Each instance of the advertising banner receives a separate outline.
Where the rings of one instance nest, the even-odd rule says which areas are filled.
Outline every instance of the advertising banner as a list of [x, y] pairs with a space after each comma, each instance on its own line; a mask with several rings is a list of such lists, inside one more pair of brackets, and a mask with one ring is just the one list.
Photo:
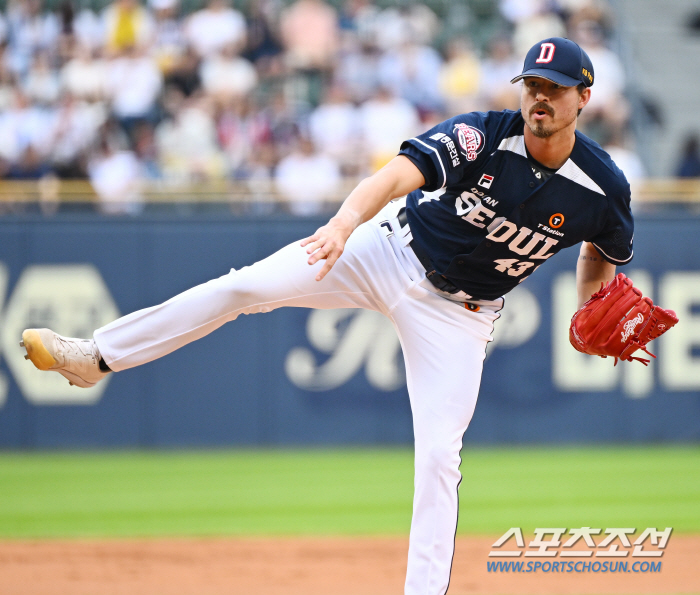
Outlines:
[[[108, 218], [88, 214], [48, 217], [16, 216], [0, 220], [0, 447], [154, 447], [235, 445], [390, 444], [412, 442], [411, 414], [399, 341], [389, 320], [372, 311], [284, 309], [267, 314], [244, 316], [199, 341], [146, 366], [113, 375], [93, 389], [75, 388], [59, 375], [37, 372], [18, 343], [24, 327], [49, 327], [66, 336], [90, 337], [93, 330], [121, 315], [165, 301], [183, 290], [247, 265], [312, 232], [325, 221], [310, 218], [221, 216]], [[577, 249], [571, 249], [550, 260], [509, 295], [489, 346], [479, 401], [465, 443], [559, 443], [688, 441], [700, 439], [700, 273], [695, 242], [700, 232], [700, 217], [637, 218], [634, 261], [622, 269], [654, 301], [677, 312], [681, 323], [649, 347], [659, 357], [646, 367], [637, 362], [620, 362], [580, 354], [568, 344], [568, 325], [576, 306], [575, 273]]]

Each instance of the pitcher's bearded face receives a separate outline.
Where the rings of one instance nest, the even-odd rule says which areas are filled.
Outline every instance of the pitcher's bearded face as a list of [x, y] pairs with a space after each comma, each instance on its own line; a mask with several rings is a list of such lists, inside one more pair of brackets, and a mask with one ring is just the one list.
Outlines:
[[546, 79], [535, 77], [526, 77], [523, 82], [521, 101], [521, 111], [526, 124], [534, 136], [540, 138], [548, 138], [560, 130], [566, 128], [576, 121], [581, 97], [577, 87], [563, 87]]

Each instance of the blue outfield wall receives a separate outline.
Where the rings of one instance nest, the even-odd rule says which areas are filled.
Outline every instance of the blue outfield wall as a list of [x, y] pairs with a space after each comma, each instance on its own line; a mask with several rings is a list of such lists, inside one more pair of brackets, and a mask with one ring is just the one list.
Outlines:
[[[312, 232], [325, 221], [317, 219], [235, 217], [229, 214], [189, 217], [147, 216], [137, 219], [109, 219], [87, 214], [50, 217], [16, 216], [0, 220], [0, 448], [344, 444], [411, 443], [412, 425], [399, 344], [390, 323], [378, 314], [359, 310], [325, 311], [290, 309], [242, 318], [167, 357], [134, 370], [112, 375], [105, 386], [85, 391], [71, 386], [59, 375], [38, 373], [24, 358], [18, 343], [23, 327], [47, 325], [67, 335], [84, 336], [119, 315], [160, 302], [192, 286], [251, 263]], [[684, 216], [637, 220], [635, 260], [624, 271], [662, 306], [677, 309], [682, 323], [651, 347], [660, 358], [647, 367], [580, 355], [568, 343], [567, 324], [575, 308], [574, 268], [578, 249], [563, 252], [510, 294], [488, 353], [479, 401], [464, 442], [480, 444], [594, 442], [695, 441], [700, 438], [700, 269], [697, 246], [700, 218]]]

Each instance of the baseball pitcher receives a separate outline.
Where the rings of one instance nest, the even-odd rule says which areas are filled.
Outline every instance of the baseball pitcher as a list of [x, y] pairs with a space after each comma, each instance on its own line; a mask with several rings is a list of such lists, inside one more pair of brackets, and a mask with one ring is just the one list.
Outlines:
[[576, 276], [581, 312], [572, 326], [572, 341], [578, 350], [625, 359], [675, 323], [675, 315], [647, 304], [633, 311], [631, 324], [624, 306], [607, 317], [590, 303], [626, 299], [632, 310], [636, 288], [617, 278], [614, 292], [599, 289], [614, 280], [617, 266], [629, 263], [633, 256], [633, 220], [630, 208], [630, 188], [624, 176], [601, 147], [576, 130], [578, 115], [590, 100], [595, 70], [584, 50], [568, 39], [550, 38], [536, 44], [526, 56], [522, 73], [511, 82], [521, 82], [521, 110], [458, 115], [403, 143], [397, 156], [385, 167], [360, 183], [349, 195], [335, 216], [310, 237], [289, 245], [264, 260], [193, 288], [161, 304], [132, 313], [96, 330], [92, 340], [65, 338], [47, 329], [28, 329], [22, 334], [27, 356], [40, 370], [57, 371], [78, 387], [92, 387], [110, 372], [121, 372], [164, 356], [244, 314], [267, 312], [280, 307], [333, 308], [364, 308], [381, 312], [392, 321], [402, 345], [415, 434], [415, 490], [405, 595], [444, 595], [449, 583], [457, 522], [460, 449], [476, 403], [487, 345], [507, 293], [564, 248], [581, 244]]

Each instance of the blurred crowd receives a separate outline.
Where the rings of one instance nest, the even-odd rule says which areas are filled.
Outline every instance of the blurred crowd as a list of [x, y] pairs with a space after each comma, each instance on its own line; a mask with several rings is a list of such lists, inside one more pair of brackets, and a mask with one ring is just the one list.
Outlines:
[[157, 180], [165, 186], [237, 179], [252, 189], [274, 184], [294, 214], [316, 213], [323, 201], [337, 193], [342, 178], [363, 176], [379, 168], [395, 155], [401, 142], [450, 116], [464, 111], [518, 109], [520, 88], [508, 81], [521, 71], [523, 57], [531, 45], [548, 36], [566, 36], [578, 42], [591, 55], [596, 77], [592, 99], [581, 115], [580, 128], [608, 149], [630, 179], [644, 177], [644, 168], [631, 147], [624, 69], [609, 44], [615, 23], [605, 0], [503, 0], [491, 2], [454, 1], [429, 4], [409, 1], [376, 3], [372, 0], [293, 0], [208, 1], [186, 11], [176, 0], [115, 0], [99, 11], [64, 0], [47, 7], [39, 0], [9, 0], [0, 18], [0, 177], [7, 179], [88, 178], [109, 211], [137, 210], [143, 180]]

